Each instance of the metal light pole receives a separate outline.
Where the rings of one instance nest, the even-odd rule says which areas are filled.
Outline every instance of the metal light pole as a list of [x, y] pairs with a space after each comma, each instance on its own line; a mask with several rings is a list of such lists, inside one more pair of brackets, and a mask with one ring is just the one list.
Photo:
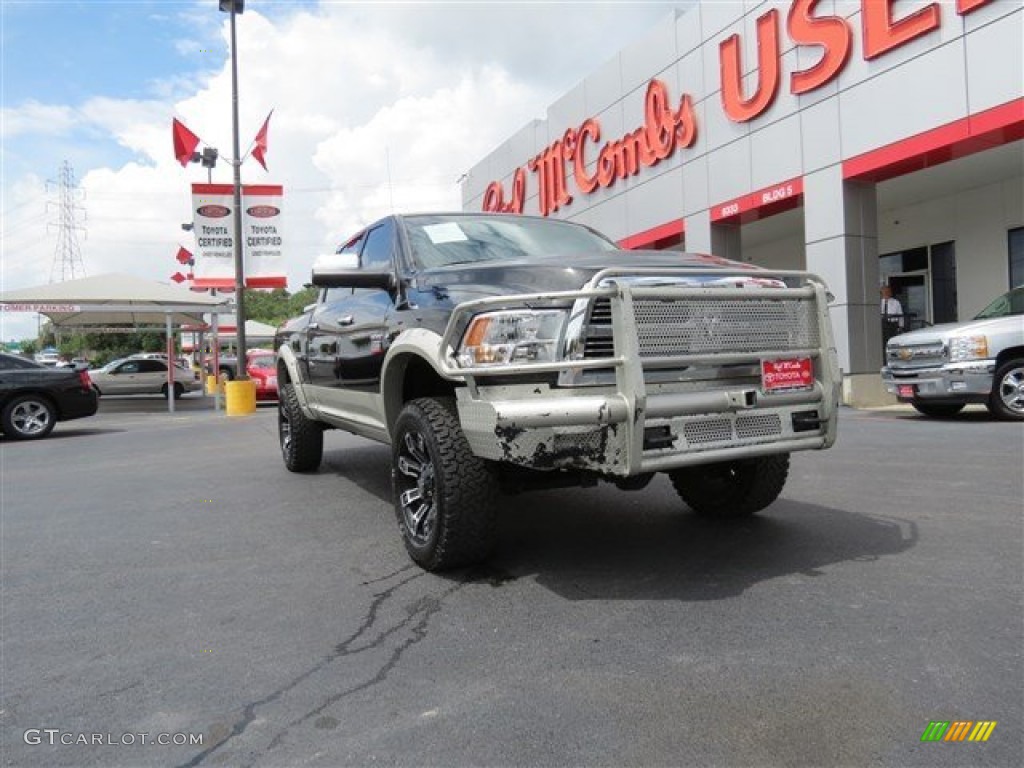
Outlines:
[[247, 357], [245, 327], [244, 290], [244, 265], [242, 235], [242, 214], [240, 169], [242, 160], [240, 151], [236, 27], [236, 14], [244, 11], [244, 0], [219, 0], [219, 9], [230, 14], [231, 59], [232, 77], [232, 103], [234, 170], [234, 262], [235, 275], [237, 356], [236, 375], [238, 380], [248, 380], [246, 361]]

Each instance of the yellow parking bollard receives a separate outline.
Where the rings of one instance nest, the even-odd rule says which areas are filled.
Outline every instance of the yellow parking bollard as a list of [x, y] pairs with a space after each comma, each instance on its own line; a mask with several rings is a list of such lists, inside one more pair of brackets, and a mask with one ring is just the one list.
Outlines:
[[225, 383], [226, 403], [225, 409], [228, 416], [250, 414], [256, 412], [256, 383], [248, 379], [243, 381], [229, 381]]

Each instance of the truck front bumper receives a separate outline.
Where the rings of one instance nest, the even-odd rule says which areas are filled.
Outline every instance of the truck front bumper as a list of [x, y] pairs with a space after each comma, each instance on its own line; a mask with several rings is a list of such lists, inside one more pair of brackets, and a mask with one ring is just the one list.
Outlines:
[[881, 376], [888, 392], [897, 396], [900, 401], [907, 402], [918, 400], [938, 400], [972, 402], [984, 402], [992, 390], [996, 361], [985, 360], [962, 363], [953, 363], [931, 368], [898, 369], [888, 366], [881, 368]]
[[480, 457], [537, 469], [580, 469], [618, 477], [673, 469], [683, 466], [828, 447], [836, 440], [836, 413], [819, 384], [809, 391], [768, 396], [748, 389], [710, 392], [648, 394], [644, 404], [631, 406], [626, 397], [616, 392], [582, 394], [524, 384], [508, 387], [480, 388], [475, 399], [468, 389], [459, 389], [458, 409], [462, 428], [473, 452]]

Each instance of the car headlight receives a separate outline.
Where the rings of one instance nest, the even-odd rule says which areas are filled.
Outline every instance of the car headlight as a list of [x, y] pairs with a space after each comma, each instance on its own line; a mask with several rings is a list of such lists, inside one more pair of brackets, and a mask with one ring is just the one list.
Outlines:
[[567, 310], [513, 310], [479, 314], [474, 317], [463, 335], [456, 354], [456, 360], [461, 367], [467, 367], [555, 361], [559, 342], [567, 315]]
[[969, 336], [967, 337], [955, 337], [950, 340], [949, 345], [950, 362], [957, 362], [980, 359], [986, 359], [988, 356], [987, 337], [983, 336]]

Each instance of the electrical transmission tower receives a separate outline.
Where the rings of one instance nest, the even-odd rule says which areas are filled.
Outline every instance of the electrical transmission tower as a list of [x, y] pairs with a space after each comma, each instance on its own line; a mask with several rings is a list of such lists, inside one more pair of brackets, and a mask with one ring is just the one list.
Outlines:
[[55, 228], [57, 232], [57, 242], [49, 280], [50, 283], [74, 279], [86, 276], [84, 265], [78, 241], [78, 232], [87, 232], [81, 221], [85, 220], [86, 209], [78, 202], [84, 199], [84, 191], [75, 185], [74, 172], [69, 162], [65, 160], [61, 165], [58, 182], [47, 182], [48, 189], [53, 184], [57, 189], [57, 201], [47, 201], [47, 211], [54, 207], [57, 211], [57, 221], [47, 222], [47, 229]]

